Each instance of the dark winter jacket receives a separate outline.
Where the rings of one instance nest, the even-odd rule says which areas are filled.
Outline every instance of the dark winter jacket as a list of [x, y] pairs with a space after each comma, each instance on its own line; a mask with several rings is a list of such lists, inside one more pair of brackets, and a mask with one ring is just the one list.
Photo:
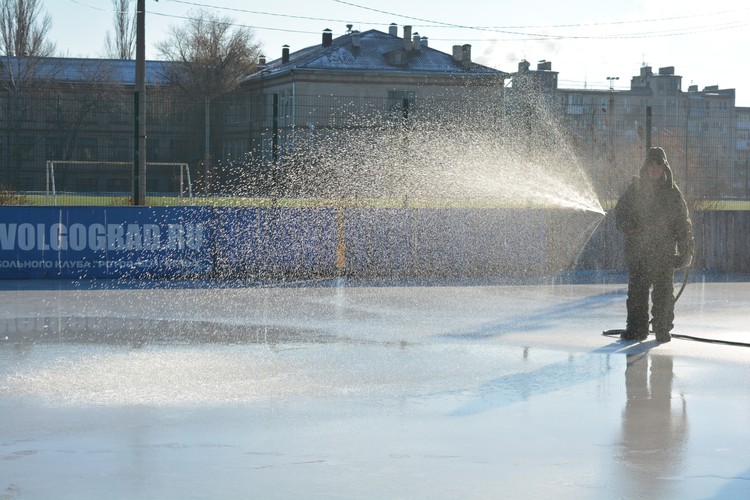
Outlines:
[[640, 170], [639, 177], [634, 178], [616, 204], [614, 211], [616, 228], [624, 234], [626, 264], [630, 267], [637, 264], [651, 266], [675, 266], [681, 257], [694, 255], [694, 240], [691, 221], [683, 194], [674, 182], [671, 168], [666, 164], [666, 180], [653, 184], [647, 178], [647, 163]]

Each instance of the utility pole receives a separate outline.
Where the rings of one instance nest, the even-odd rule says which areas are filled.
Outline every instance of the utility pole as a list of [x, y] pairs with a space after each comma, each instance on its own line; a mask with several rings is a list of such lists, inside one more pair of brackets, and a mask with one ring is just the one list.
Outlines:
[[609, 90], [608, 118], [609, 140], [609, 162], [608, 177], [609, 177], [607, 189], [610, 190], [615, 189], [612, 185], [612, 177], [616, 170], [616, 157], [614, 149], [614, 135], [616, 123], [615, 114], [614, 91], [614, 81], [619, 80], [619, 77], [607, 77], [607, 79], [610, 83]]
[[133, 170], [133, 189], [132, 196], [134, 206], [145, 205], [146, 166], [146, 128], [145, 105], [145, 0], [137, 0], [136, 23], [136, 57], [134, 103], [134, 147]]

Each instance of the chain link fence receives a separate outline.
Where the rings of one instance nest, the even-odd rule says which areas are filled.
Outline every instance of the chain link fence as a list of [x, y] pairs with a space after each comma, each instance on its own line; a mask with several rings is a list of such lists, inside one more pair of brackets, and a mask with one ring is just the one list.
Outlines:
[[[550, 153], [532, 166], [536, 170], [554, 169], [562, 154], [585, 174], [604, 208], [610, 207], [631, 177], [637, 174], [649, 144], [665, 147], [677, 182], [695, 208], [750, 209], [750, 120], [741, 108], [687, 104], [655, 107], [626, 100], [572, 104], [541, 104], [509, 95], [505, 100], [479, 97], [475, 100], [418, 99], [413, 92], [393, 92], [386, 96], [229, 95], [214, 99], [191, 100], [168, 92], [147, 94], [147, 163], [187, 165], [195, 204], [231, 205], [275, 203], [326, 203], [348, 197], [388, 200], [398, 203], [430, 183], [429, 178], [448, 179], [447, 166], [434, 165], [442, 155], [449, 162], [457, 163], [455, 149], [480, 157], [484, 149], [490, 155], [538, 155], [541, 149]], [[49, 204], [48, 162], [57, 161], [56, 176], [56, 204], [128, 205], [131, 201], [134, 138], [132, 94], [115, 91], [95, 96], [85, 92], [38, 92], [21, 95], [0, 93], [0, 204]], [[185, 169], [152, 167], [147, 170], [147, 204], [185, 204]], [[502, 162], [498, 161], [497, 179], [503, 179]], [[468, 174], [491, 175], [469, 169]], [[446, 194], [437, 190], [432, 199]]]

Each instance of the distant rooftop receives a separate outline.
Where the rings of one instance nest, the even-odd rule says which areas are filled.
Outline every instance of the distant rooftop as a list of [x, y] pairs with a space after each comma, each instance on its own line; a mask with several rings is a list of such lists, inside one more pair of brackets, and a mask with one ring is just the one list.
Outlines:
[[[49, 57], [43, 58], [13, 57], [1, 56], [0, 61], [0, 78], [7, 78], [11, 74], [18, 75], [25, 72], [31, 61], [36, 62], [35, 77], [39, 79], [46, 79], [62, 83], [89, 83], [93, 81], [112, 81], [127, 85], [135, 85], [135, 60], [71, 58], [63, 58]], [[145, 61], [147, 84], [158, 85], [169, 84], [165, 77], [168, 67], [174, 63], [163, 61]]]
[[411, 35], [410, 27], [404, 27], [404, 37], [399, 37], [392, 29], [389, 34], [374, 29], [363, 32], [351, 32], [333, 39], [329, 31], [323, 32], [322, 43], [311, 46], [292, 52], [285, 46], [282, 51], [282, 57], [265, 64], [262, 60], [258, 71], [244, 81], [251, 81], [262, 77], [277, 76], [294, 71], [318, 71], [325, 70], [348, 71], [367, 71], [399, 73], [422, 73], [452, 75], [456, 74], [507, 77], [508, 73], [472, 62], [470, 45], [456, 46], [461, 50], [454, 50], [454, 54], [447, 54], [429, 47], [427, 40], [417, 34]]

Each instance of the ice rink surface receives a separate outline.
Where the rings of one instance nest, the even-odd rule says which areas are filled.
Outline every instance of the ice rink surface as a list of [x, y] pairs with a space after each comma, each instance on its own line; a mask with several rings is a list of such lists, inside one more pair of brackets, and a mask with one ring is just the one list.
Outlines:
[[[602, 335], [602, 330], [625, 327], [625, 284], [373, 283], [333, 280], [292, 284], [180, 282], [143, 284], [106, 282], [0, 281], [0, 499], [90, 499], [364, 498], [368, 499], [585, 498], [750, 498], [750, 347], [682, 338], [658, 345], [652, 336], [640, 344]], [[677, 303], [675, 333], [696, 338], [750, 344], [750, 281], [696, 278]]]

